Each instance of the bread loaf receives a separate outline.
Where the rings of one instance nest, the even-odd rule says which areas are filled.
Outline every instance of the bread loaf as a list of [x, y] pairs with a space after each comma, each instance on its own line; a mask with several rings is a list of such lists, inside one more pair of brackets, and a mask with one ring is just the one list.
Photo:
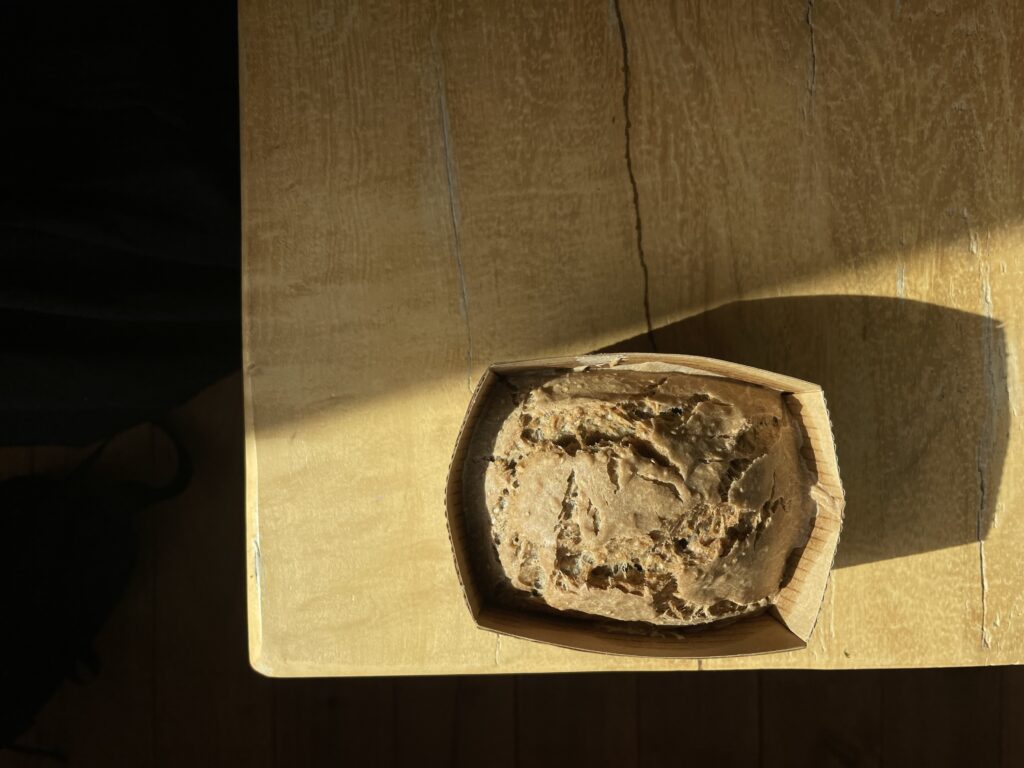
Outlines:
[[663, 625], [694, 625], [762, 611], [780, 591], [791, 556], [806, 543], [815, 507], [808, 493], [812, 480], [800, 456], [801, 435], [779, 392], [712, 376], [604, 369], [585, 371], [527, 373], [498, 378], [473, 431], [463, 478], [466, 523], [486, 582], [495, 593], [540, 607], [618, 620]]

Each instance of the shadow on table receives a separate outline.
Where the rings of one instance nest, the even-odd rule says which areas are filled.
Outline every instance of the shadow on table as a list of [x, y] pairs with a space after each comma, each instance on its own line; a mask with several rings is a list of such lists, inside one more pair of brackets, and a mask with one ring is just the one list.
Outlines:
[[[998, 494], [1009, 429], [1005, 339], [1001, 323], [985, 317], [915, 301], [865, 296], [812, 296], [735, 302], [657, 329], [653, 335], [658, 351], [716, 357], [784, 373], [822, 385], [829, 405], [847, 499], [845, 522], [835, 566], [839, 568], [974, 542], [987, 535]], [[649, 339], [643, 334], [599, 351], [650, 351]]]

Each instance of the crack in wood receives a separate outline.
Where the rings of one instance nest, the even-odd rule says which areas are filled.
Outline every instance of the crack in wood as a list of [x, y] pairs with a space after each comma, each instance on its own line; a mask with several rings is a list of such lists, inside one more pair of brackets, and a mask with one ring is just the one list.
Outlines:
[[446, 176], [449, 214], [452, 231], [452, 252], [458, 279], [460, 311], [464, 321], [466, 340], [466, 375], [467, 389], [472, 392], [473, 335], [469, 315], [469, 303], [467, 283], [461, 253], [460, 224], [460, 214], [458, 204], [458, 186], [453, 156], [450, 120], [446, 97], [446, 87], [443, 69], [439, 54], [437, 54], [436, 70], [439, 108], [442, 133], [442, 139]]
[[643, 289], [643, 305], [647, 336], [652, 351], [657, 351], [654, 335], [650, 307], [649, 272], [644, 250], [642, 218], [640, 212], [638, 185], [632, 161], [630, 102], [631, 74], [628, 43], [625, 25], [618, 0], [613, 0], [612, 6], [618, 28], [622, 53], [624, 132], [625, 144], [625, 162], [632, 193], [637, 254], [642, 275]]
[[813, 106], [816, 84], [817, 56], [815, 34], [815, 30], [812, 17], [814, 6], [814, 0], [806, 0], [805, 13], [804, 19], [809, 33], [809, 56], [807, 86], [808, 100], [807, 115], [813, 113]]

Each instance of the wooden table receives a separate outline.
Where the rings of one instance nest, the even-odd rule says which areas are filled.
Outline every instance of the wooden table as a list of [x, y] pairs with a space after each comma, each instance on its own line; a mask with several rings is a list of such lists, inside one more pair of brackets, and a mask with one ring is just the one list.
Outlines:
[[[1024, 310], [1024, 57], [1024, 10], [1011, 4], [886, 2], [869, 7], [834, 3], [652, 4], [626, 0], [581, 3], [343, 3], [245, 0], [240, 11], [250, 644], [253, 667], [275, 676], [778, 667], [836, 668], [1002, 664], [1024, 662], [1023, 476], [1018, 358]], [[821, 382], [829, 399], [848, 498], [846, 526], [818, 625], [808, 649], [785, 654], [695, 662], [607, 657], [517, 641], [476, 629], [462, 600], [446, 536], [442, 495], [449, 455], [472, 386], [489, 362], [608, 348], [647, 349], [713, 355]]]

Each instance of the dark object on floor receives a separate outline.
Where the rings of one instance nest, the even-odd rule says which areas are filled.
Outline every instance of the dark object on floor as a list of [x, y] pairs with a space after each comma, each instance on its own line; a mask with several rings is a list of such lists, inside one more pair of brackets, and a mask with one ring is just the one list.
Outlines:
[[158, 416], [240, 364], [240, 245], [236, 13], [235, 3], [71, 4], [58, 10], [45, 3], [17, 1], [0, 6], [0, 101], [5, 117], [0, 126], [0, 323], [0, 444], [86, 444]]
[[0, 633], [0, 747], [7, 746], [32, 723], [35, 716], [66, 678], [80, 678], [83, 672], [95, 674], [99, 666], [92, 648], [93, 640], [127, 584], [136, 555], [134, 516], [156, 502], [177, 495], [186, 487], [191, 476], [191, 465], [181, 443], [169, 433], [177, 453], [177, 472], [164, 487], [153, 487], [137, 482], [103, 480], [94, 470], [103, 447], [96, 450], [68, 475], [23, 475], [0, 483], [0, 604], [3, 608], [6, 631]]

